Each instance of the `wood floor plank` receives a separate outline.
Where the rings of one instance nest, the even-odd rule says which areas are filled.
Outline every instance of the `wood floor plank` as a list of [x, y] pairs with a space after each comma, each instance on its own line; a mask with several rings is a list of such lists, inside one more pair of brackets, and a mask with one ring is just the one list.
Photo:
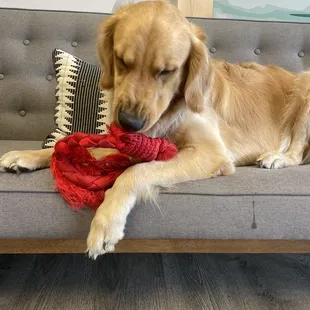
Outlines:
[[33, 267], [34, 262], [36, 257], [33, 255], [25, 255], [21, 256], [13, 255], [0, 255], [0, 310], [6, 310], [15, 309], [14, 305], [19, 298], [20, 295], [24, 289], [25, 283], [27, 283], [28, 276], [30, 271]]
[[310, 310], [310, 284], [309, 255], [285, 255], [281, 256], [275, 255], [263, 255], [260, 257], [248, 255], [244, 255], [245, 262], [247, 260], [247, 265], [244, 271], [248, 277], [252, 279], [253, 286], [260, 297], [269, 302], [270, 308], [279, 309], [306, 310]]
[[136, 257], [131, 255], [126, 257], [119, 255], [121, 259], [120, 263], [122, 267], [122, 272], [123, 276], [119, 286], [120, 295], [117, 303], [115, 309], [135, 309], [139, 310], [152, 309], [167, 309], [166, 296], [166, 286], [163, 269], [161, 254], [151, 255], [140, 254]]
[[188, 254], [113, 254], [104, 256], [93, 262], [82, 254], [14, 255], [0, 255], [0, 310], [86, 310], [116, 309], [123, 310], [143, 310], [147, 309], [166, 310], [270, 310], [310, 310], [310, 255], [283, 254], [279, 255], [221, 254]]
[[177, 255], [169, 254], [163, 254], [163, 262], [165, 278], [167, 288], [168, 304], [168, 309], [179, 309], [183, 310], [192, 309], [209, 309], [205, 301], [205, 298], [199, 294], [199, 275], [193, 274], [189, 275], [189, 273], [185, 270], [191, 269], [192, 254], [181, 254]]
[[202, 278], [205, 284], [205, 287], [210, 291], [211, 299], [215, 309], [228, 309], [233, 310], [246, 309], [253, 310], [268, 309], [268, 304], [261, 298], [256, 295], [247, 277], [243, 274], [242, 270], [244, 263], [240, 255], [225, 255], [211, 254], [207, 258], [202, 255], [195, 255], [195, 259], [201, 271]]

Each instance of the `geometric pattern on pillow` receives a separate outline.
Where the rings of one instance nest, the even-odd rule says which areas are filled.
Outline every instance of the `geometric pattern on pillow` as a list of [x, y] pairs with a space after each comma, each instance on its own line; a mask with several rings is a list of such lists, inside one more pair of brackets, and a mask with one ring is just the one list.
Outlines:
[[42, 148], [48, 148], [53, 147], [55, 143], [67, 135], [77, 132], [100, 134], [106, 133], [106, 126], [109, 122], [110, 118], [110, 110], [112, 99], [112, 92], [108, 90], [99, 90], [99, 83], [101, 72], [101, 67], [90, 64], [71, 54], [59, 49], [55, 49], [52, 54], [53, 64], [56, 75], [56, 93], [55, 122], [56, 127], [54, 131], [48, 135], [42, 145]]

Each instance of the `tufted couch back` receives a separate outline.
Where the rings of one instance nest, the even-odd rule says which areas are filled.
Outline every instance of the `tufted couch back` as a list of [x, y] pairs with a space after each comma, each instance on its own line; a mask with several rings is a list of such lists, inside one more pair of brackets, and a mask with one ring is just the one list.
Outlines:
[[[55, 87], [56, 83], [52, 65], [51, 54], [54, 48], [60, 48], [94, 64], [98, 63], [96, 56], [95, 43], [98, 23], [109, 14], [66, 12], [36, 11], [9, 9], [0, 9], [0, 139], [23, 140], [43, 140], [54, 128]], [[301, 71], [310, 67], [310, 24], [300, 23], [286, 23], [228, 20], [206, 19], [190, 19], [195, 23], [201, 26], [206, 32], [208, 36], [208, 47], [212, 56], [232, 62], [253, 61], [263, 64], [275, 64], [293, 71]]]

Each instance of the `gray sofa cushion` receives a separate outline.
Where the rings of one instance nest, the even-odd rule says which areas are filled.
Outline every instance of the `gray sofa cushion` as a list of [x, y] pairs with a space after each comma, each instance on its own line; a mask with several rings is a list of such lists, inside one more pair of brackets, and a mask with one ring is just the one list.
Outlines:
[[[161, 194], [159, 200], [160, 212], [157, 207], [150, 204], [137, 205], [129, 216], [125, 238], [213, 238], [226, 239], [230, 238], [257, 239], [310, 239], [310, 227], [309, 223], [310, 211], [310, 166], [302, 166], [294, 168], [288, 168], [280, 170], [265, 170], [254, 167], [238, 168], [236, 174], [228, 177], [220, 177], [204, 181], [181, 184], [173, 191], [167, 191]], [[82, 213], [71, 210], [53, 186], [53, 180], [49, 169], [19, 175], [0, 173], [0, 202], [1, 206], [0, 229], [0, 238], [86, 238], [93, 213], [87, 209]], [[0, 154], [13, 149], [35, 149], [40, 147], [40, 142], [13, 141], [15, 142], [0, 141]]]

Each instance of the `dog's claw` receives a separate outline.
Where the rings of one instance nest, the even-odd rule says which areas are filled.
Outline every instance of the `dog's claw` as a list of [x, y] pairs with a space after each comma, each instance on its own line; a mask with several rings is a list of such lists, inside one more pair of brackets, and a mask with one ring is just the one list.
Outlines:
[[30, 172], [33, 171], [25, 167], [19, 166], [17, 168], [18, 171], [23, 173], [26, 172]]
[[255, 163], [261, 168], [264, 168], [263, 162], [260, 160]]
[[108, 243], [107, 242], [103, 242], [103, 250], [106, 251], [107, 251], [108, 245]]
[[8, 167], [4, 167], [5, 171], [9, 173], [16, 173], [17, 172], [14, 168]]
[[21, 173], [30, 172], [31, 170], [25, 167], [19, 166], [12, 166], [10, 167], [4, 167], [5, 171], [9, 173], [13, 173], [17, 174]]

